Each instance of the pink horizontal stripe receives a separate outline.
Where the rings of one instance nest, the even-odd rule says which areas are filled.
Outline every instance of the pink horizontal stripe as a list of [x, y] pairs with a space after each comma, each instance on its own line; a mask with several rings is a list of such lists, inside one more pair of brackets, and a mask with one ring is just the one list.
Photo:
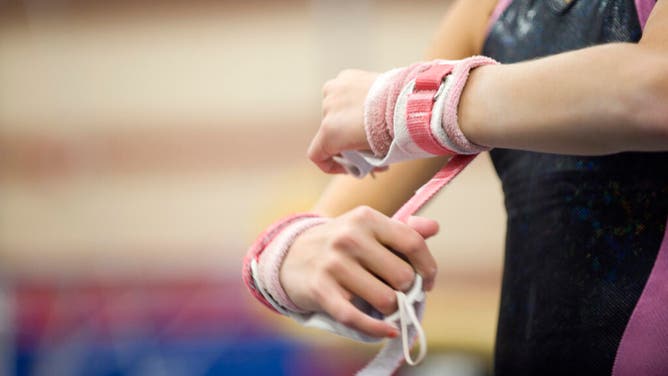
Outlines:
[[[100, 175], [109, 175], [113, 176], [169, 174], [231, 170], [256, 166], [271, 166], [293, 164], [297, 161], [307, 162], [305, 155], [311, 136], [308, 127], [288, 129], [273, 133], [271, 137], [266, 137], [266, 127], [240, 125], [237, 129], [193, 126], [189, 128], [181, 127], [171, 128], [167, 127], [153, 130], [127, 130], [82, 132], [73, 134], [54, 132], [34, 132], [12, 131], [0, 132], [0, 149], [2, 153], [0, 160], [0, 180], [35, 181], [46, 181], [66, 179], [79, 176]], [[280, 124], [271, 127], [281, 128]]]
[[[109, 341], [109, 332], [149, 326], [161, 328], [160, 332], [170, 338], [189, 337], [200, 334], [225, 334], [234, 326], [255, 321], [254, 307], [246, 297], [239, 279], [208, 278], [194, 276], [186, 278], [151, 281], [142, 280], [90, 281], [84, 284], [69, 282], [15, 282], [12, 293], [14, 298], [14, 329], [20, 343], [26, 344], [36, 340], [56, 341], [68, 338], [85, 322], [90, 336]], [[262, 328], [262, 323], [251, 324]]]

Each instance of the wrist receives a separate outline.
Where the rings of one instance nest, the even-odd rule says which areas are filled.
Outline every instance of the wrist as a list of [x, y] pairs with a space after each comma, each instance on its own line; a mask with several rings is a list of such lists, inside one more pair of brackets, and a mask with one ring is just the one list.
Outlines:
[[327, 219], [311, 213], [300, 213], [283, 218], [273, 224], [259, 236], [249, 249], [245, 257], [242, 272], [243, 279], [251, 294], [267, 307], [277, 312], [285, 314], [292, 312], [301, 312], [300, 308], [295, 305], [286, 295], [279, 281], [279, 270], [287, 252], [292, 243], [301, 233], [309, 228], [325, 222]]
[[488, 85], [490, 72], [499, 67], [495, 65], [484, 65], [472, 70], [469, 75], [468, 81], [462, 92], [457, 111], [460, 130], [468, 140], [475, 144], [485, 147], [490, 148], [494, 147], [485, 133], [485, 126], [493, 123], [498, 125], [499, 117], [492, 121], [489, 117], [489, 107], [486, 101], [493, 96], [489, 93], [490, 85]]
[[324, 223], [327, 219], [320, 217], [304, 217], [293, 222], [278, 234], [270, 243], [259, 257], [258, 264], [258, 277], [262, 282], [265, 291], [280, 308], [291, 312], [306, 313], [307, 311], [295, 303], [284, 289], [284, 285], [281, 279], [281, 272], [283, 264], [289, 250], [295, 241], [304, 232], [313, 227]]
[[[380, 156], [345, 150], [341, 153], [342, 157], [337, 160], [351, 175], [361, 177], [378, 167], [382, 167], [405, 160], [427, 158], [442, 155], [452, 155], [457, 154], [468, 155], [477, 154], [490, 149], [482, 138], [476, 136], [475, 131], [485, 124], [470, 117], [477, 115], [477, 106], [474, 99], [476, 90], [468, 90], [466, 101], [462, 102], [462, 96], [471, 72], [482, 66], [499, 64], [492, 59], [484, 56], [472, 56], [466, 59], [455, 61], [439, 60], [415, 64], [400, 71], [404, 76], [395, 77], [393, 84], [385, 87], [401, 88], [398, 93], [392, 92], [387, 94], [388, 100], [384, 110], [392, 114], [394, 134], [390, 145], [384, 145], [388, 152]], [[464, 115], [470, 128], [467, 135], [461, 128], [460, 106], [468, 111]], [[389, 125], [388, 121], [374, 123]], [[375, 153], [382, 148], [373, 148]]]
[[389, 88], [399, 71], [398, 69], [394, 69], [377, 76], [370, 88], [365, 99], [364, 108], [364, 127], [366, 139], [370, 150], [377, 156], [381, 156], [386, 154], [393, 137], [392, 131], [388, 125], [386, 115], [388, 102]]

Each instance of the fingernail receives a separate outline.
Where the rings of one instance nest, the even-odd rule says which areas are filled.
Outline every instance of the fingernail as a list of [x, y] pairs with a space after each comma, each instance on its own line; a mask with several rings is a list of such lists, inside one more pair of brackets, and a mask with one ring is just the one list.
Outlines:
[[394, 338], [398, 337], [399, 333], [398, 330], [394, 329], [392, 330], [388, 333], [388, 337], [393, 338]]

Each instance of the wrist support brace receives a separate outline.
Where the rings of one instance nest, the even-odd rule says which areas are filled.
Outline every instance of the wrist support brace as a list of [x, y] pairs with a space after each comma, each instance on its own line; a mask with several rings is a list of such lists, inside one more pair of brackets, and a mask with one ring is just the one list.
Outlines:
[[341, 157], [334, 158], [351, 174], [358, 177], [362, 177], [376, 168], [407, 160], [432, 157], [440, 155], [475, 154], [490, 149], [469, 141], [458, 126], [457, 111], [461, 95], [471, 70], [482, 65], [498, 64], [492, 59], [480, 55], [457, 61], [437, 60], [414, 64], [406, 68], [392, 70], [380, 75], [374, 82], [370, 89], [365, 102], [365, 129], [368, 141], [373, 153], [362, 151], [343, 151]]
[[280, 267], [287, 251], [296, 237], [311, 227], [324, 223], [326, 219], [311, 213], [300, 213], [285, 217], [272, 225], [264, 231], [250, 247], [244, 259], [242, 271], [242, 277], [251, 294], [258, 300], [273, 311], [284, 314], [291, 312], [302, 313], [306, 312], [293, 303], [282, 288], [279, 278]]
[[[280, 267], [287, 251], [297, 237], [309, 228], [324, 223], [327, 219], [306, 213], [289, 216], [269, 227], [256, 241], [251, 247], [245, 258], [242, 274], [250, 293], [272, 310], [292, 318], [304, 326], [325, 330], [360, 342], [377, 342], [383, 339], [372, 337], [339, 323], [329, 315], [323, 312], [307, 312], [296, 306], [289, 298], [280, 285], [279, 276]], [[403, 356], [410, 365], [418, 364], [426, 354], [426, 339], [420, 324], [426, 296], [422, 288], [422, 278], [418, 274], [408, 292], [397, 292], [398, 311], [386, 317], [361, 298], [356, 297], [351, 301], [359, 310], [370, 316], [397, 325], [401, 331], [401, 337], [390, 341], [370, 364], [357, 375], [369, 375], [388, 374], [398, 367]], [[420, 342], [419, 352], [415, 360], [410, 353], [410, 348], [416, 335]]]
[[[334, 320], [331, 316], [324, 313], [305, 312], [294, 305], [280, 287], [280, 283], [276, 283], [281, 292], [275, 292], [276, 297], [272, 296], [267, 285], [275, 282], [266, 282], [277, 280], [268, 273], [269, 277], [261, 275], [259, 265], [268, 260], [273, 263], [266, 268], [278, 271], [286, 251], [297, 236], [307, 229], [325, 221], [314, 214], [297, 214], [286, 218], [269, 227], [251, 247], [244, 261], [243, 278], [250, 291], [255, 297], [272, 310], [282, 313], [309, 327], [319, 328], [363, 342], [375, 342], [381, 339], [367, 336]], [[417, 274], [413, 285], [407, 293], [397, 292], [399, 308], [398, 312], [384, 318], [401, 326], [401, 337], [388, 341], [379, 353], [358, 375], [379, 375], [392, 374], [399, 366], [404, 358], [411, 365], [419, 363], [426, 353], [426, 341], [420, 323], [425, 308], [426, 298], [422, 288], [422, 278]], [[395, 214], [393, 218], [403, 222], [416, 212], [453, 179], [475, 158], [476, 154], [455, 156], [428, 182], [419, 189]], [[375, 318], [383, 318], [382, 314], [362, 299], [356, 298], [351, 302], [362, 311]], [[420, 341], [420, 352], [415, 362], [408, 351], [417, 337]], [[262, 255], [270, 247], [274, 247], [277, 256], [264, 259]], [[285, 300], [281, 301], [281, 295]]]
[[[360, 177], [378, 167], [402, 160], [445, 154], [471, 154], [455, 156], [392, 217], [404, 222], [417, 211], [471, 162], [479, 152], [487, 149], [467, 140], [457, 125], [456, 108], [470, 69], [485, 64], [495, 64], [493, 60], [482, 57], [473, 57], [453, 64], [441, 61], [415, 64], [403, 70], [394, 70], [380, 76], [374, 83], [367, 98], [365, 109], [366, 132], [375, 154], [387, 153], [382, 159], [367, 153], [345, 151], [339, 161], [350, 173]], [[244, 263], [244, 280], [252, 294], [272, 310], [285, 314], [306, 326], [327, 330], [359, 341], [374, 342], [381, 339], [367, 336], [336, 321], [328, 314], [305, 312], [291, 302], [281, 287], [278, 274], [284, 256], [296, 237], [311, 227], [327, 221], [312, 214], [299, 214], [282, 219], [262, 234], [250, 249]], [[421, 276], [417, 275], [409, 293], [397, 292], [399, 311], [383, 319], [401, 325], [401, 337], [388, 341], [381, 351], [358, 375], [392, 374], [405, 358], [410, 365], [419, 363], [426, 353], [426, 342], [420, 323], [425, 305]], [[384, 316], [362, 299], [354, 298], [352, 303], [362, 311], [376, 319]], [[411, 357], [409, 350], [417, 336], [420, 341], [420, 352], [415, 362]]]

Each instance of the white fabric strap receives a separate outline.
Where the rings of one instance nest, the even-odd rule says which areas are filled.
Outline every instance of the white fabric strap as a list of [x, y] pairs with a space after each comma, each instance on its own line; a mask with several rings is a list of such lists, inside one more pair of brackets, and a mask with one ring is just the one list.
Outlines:
[[[344, 325], [338, 322], [329, 315], [323, 312], [304, 314], [290, 312], [288, 315], [296, 320], [305, 326], [324, 330], [349, 338], [359, 341], [372, 343], [382, 341], [382, 338], [372, 337]], [[369, 304], [361, 299], [353, 299], [352, 303], [365, 314], [375, 318], [382, 319], [387, 322], [399, 324], [412, 318], [401, 314], [400, 309], [383, 319], [383, 315]], [[422, 289], [422, 276], [416, 275], [415, 281], [407, 294], [396, 290], [397, 295], [401, 293], [405, 308], [410, 306], [410, 310], [414, 313], [415, 309], [414, 305], [423, 305], [425, 300], [425, 295]], [[415, 322], [406, 322], [406, 326], [416, 326]], [[419, 320], [417, 324], [419, 327]]]
[[[305, 229], [323, 222], [324, 218], [308, 218], [290, 226], [276, 237], [262, 254], [261, 263], [255, 258], [250, 263], [250, 269], [254, 284], [262, 295], [278, 312], [295, 320], [305, 326], [325, 330], [355, 340], [363, 342], [380, 342], [382, 338], [372, 337], [342, 324], [324, 312], [312, 313], [294, 310], [291, 305], [287, 304], [273, 285], [277, 283], [273, 270], [280, 266], [285, 253], [295, 236]], [[419, 363], [426, 354], [426, 340], [416, 310], [420, 311], [424, 310], [425, 295], [422, 289], [422, 277], [418, 273], [411, 288], [407, 293], [396, 291], [398, 307], [396, 312], [386, 317], [361, 298], [355, 298], [352, 302], [356, 307], [369, 316], [395, 324], [401, 329], [401, 337], [392, 340], [395, 344], [393, 348], [397, 347], [397, 343], [401, 343], [406, 361], [412, 365]], [[386, 362], [380, 362], [376, 359], [382, 358], [397, 359], [396, 354], [402, 354], [393, 349], [383, 357], [378, 357], [364, 369], [377, 370], [372, 373], [361, 373], [371, 375], [391, 374], [398, 364], [385, 365]], [[414, 333], [417, 333], [420, 340], [420, 351], [418, 357], [414, 360], [409, 353]]]
[[[401, 336], [388, 341], [376, 357], [363, 369], [356, 374], [362, 376], [372, 376], [389, 375], [398, 367], [403, 357], [396, 354], [402, 354], [408, 364], [413, 365], [419, 364], [425, 356], [427, 351], [426, 337], [420, 323], [425, 306], [425, 294], [422, 288], [422, 278], [418, 273], [411, 288], [407, 293], [396, 291], [398, 307], [396, 312], [384, 318], [384, 321], [398, 325], [401, 331]], [[253, 260], [250, 265], [255, 284], [265, 299], [271, 303], [277, 311], [295, 320], [304, 326], [323, 330], [358, 341], [370, 343], [379, 342], [382, 338], [372, 337], [342, 324], [324, 312], [312, 313], [301, 313], [288, 310], [274, 299], [272, 295], [268, 293], [266, 287], [258, 276], [258, 268], [257, 261]], [[358, 298], [353, 300], [353, 304], [367, 315], [382, 319], [383, 315], [366, 302]], [[419, 353], [414, 360], [410, 354], [410, 350], [416, 337], [419, 341]]]
[[[384, 346], [372, 361], [364, 368], [357, 373], [357, 376], [385, 376], [393, 374], [396, 369], [400, 366], [404, 358], [408, 364], [417, 365], [426, 355], [427, 349], [426, 338], [420, 323], [422, 317], [425, 309], [426, 297], [422, 289], [422, 278], [417, 274], [414, 284], [408, 293], [397, 292], [399, 303], [399, 310], [393, 314], [385, 318], [386, 321], [398, 324], [401, 329], [401, 336], [386, 342]], [[419, 354], [415, 360], [410, 356], [410, 350], [417, 336], [420, 346]]]
[[[411, 365], [417, 365], [422, 361], [426, 354], [427, 348], [426, 337], [420, 323], [412, 306], [408, 303], [406, 295], [400, 292], [397, 292], [398, 305], [400, 316], [399, 322], [400, 322], [402, 337], [401, 335], [405, 361]], [[409, 325], [413, 325], [417, 333], [417, 337], [419, 341], [419, 352], [417, 358], [413, 359], [410, 353], [411, 344], [409, 343], [407, 330]]]
[[348, 173], [358, 178], [361, 178], [372, 172], [374, 168], [388, 166], [391, 164], [412, 159], [427, 158], [437, 156], [423, 150], [413, 142], [407, 128], [407, 103], [409, 94], [413, 92], [415, 80], [412, 80], [403, 88], [399, 96], [395, 107], [393, 128], [394, 130], [394, 137], [387, 155], [383, 158], [378, 158], [372, 152], [350, 150], [341, 152], [342, 157], [334, 157], [334, 160], [345, 168]]
[[452, 89], [455, 82], [455, 79], [452, 74], [446, 77], [443, 82], [439, 91], [439, 95], [436, 96], [431, 116], [430, 128], [433, 134], [441, 145], [444, 146], [450, 150], [459, 151], [459, 149], [448, 136], [443, 126], [443, 115], [446, 104], [446, 100]]
[[[446, 108], [457, 108], [452, 103], [451, 95], [458, 95], [465, 82], [470, 66], [462, 66], [460, 70], [465, 69], [467, 74], [453, 74], [445, 76], [431, 77], [428, 70], [423, 79], [431, 78], [429, 118], [424, 116], [426, 110], [423, 98], [415, 98], [416, 79], [412, 80], [401, 89], [394, 107], [393, 120], [394, 137], [385, 156], [381, 158], [369, 152], [351, 151], [344, 151], [341, 158], [334, 157], [351, 175], [362, 177], [371, 172], [376, 168], [407, 160], [433, 157], [442, 149], [468, 155], [457, 155], [405, 204], [392, 218], [404, 221], [418, 210], [446, 184], [471, 162], [478, 151], [462, 150], [455, 145], [458, 137], [463, 135], [448, 133], [448, 129], [456, 125], [456, 113], [446, 112]], [[396, 324], [400, 328], [401, 336], [388, 341], [378, 354], [358, 375], [390, 375], [398, 368], [404, 359], [411, 365], [416, 365], [425, 357], [427, 350], [426, 337], [420, 323], [425, 307], [425, 295], [422, 289], [422, 278], [418, 274], [409, 293], [396, 291], [398, 308], [397, 312], [385, 317], [368, 303], [357, 297], [351, 301], [364, 314]], [[265, 299], [280, 312], [308, 327], [318, 328], [362, 342], [379, 342], [381, 338], [372, 337], [339, 323], [325, 312], [307, 313], [286, 309], [285, 305], [280, 305], [262, 282], [257, 280], [257, 264], [253, 263], [250, 268], [256, 285]], [[426, 126], [429, 132], [440, 145], [424, 147], [417, 146], [416, 136], [409, 133], [409, 124], [414, 125], [418, 115], [429, 120], [419, 124]], [[391, 72], [375, 82], [371, 91], [378, 91], [395, 72]], [[419, 343], [419, 351], [414, 360], [410, 350], [417, 338]], [[381, 113], [371, 114], [365, 112], [365, 118], [382, 119]], [[409, 97], [414, 100], [409, 114]], [[424, 82], [418, 77], [418, 83], [423, 86]], [[443, 77], [439, 86], [437, 80]], [[421, 91], [421, 95], [425, 98], [425, 93]], [[276, 251], [276, 255], [284, 253]]]

